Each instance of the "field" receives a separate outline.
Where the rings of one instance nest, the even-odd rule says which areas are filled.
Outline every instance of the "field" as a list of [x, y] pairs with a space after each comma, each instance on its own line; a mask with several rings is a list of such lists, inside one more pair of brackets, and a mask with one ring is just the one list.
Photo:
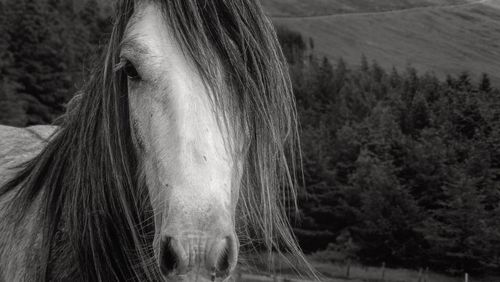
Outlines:
[[[342, 56], [350, 64], [358, 64], [363, 53], [367, 58], [377, 60], [383, 67], [403, 69], [410, 64], [421, 72], [430, 71], [443, 78], [448, 74], [457, 74], [466, 71], [476, 76], [484, 72], [489, 73], [495, 85], [500, 86], [500, 0], [485, 0], [469, 2], [451, 1], [382, 1], [379, 3], [392, 2], [401, 4], [390, 11], [386, 11], [389, 6], [379, 5], [377, 9], [372, 7], [375, 1], [353, 1], [353, 3], [364, 2], [366, 7], [354, 10], [353, 5], [350, 13], [335, 13], [324, 16], [309, 16], [325, 11], [331, 12], [336, 9], [320, 6], [328, 3], [334, 5], [348, 1], [337, 0], [333, 1], [314, 0], [303, 8], [312, 10], [297, 16], [297, 11], [282, 8], [284, 12], [276, 12], [281, 6], [273, 2], [278, 2], [284, 5], [296, 2], [299, 0], [273, 0], [266, 4], [269, 14], [280, 15], [272, 18], [276, 25], [281, 25], [300, 32], [306, 37], [314, 38], [315, 51], [334, 60]], [[414, 3], [404, 7], [402, 3]]]
[[[377, 267], [366, 267], [354, 265], [350, 267], [348, 278], [347, 275], [347, 266], [339, 264], [315, 262], [314, 265], [316, 269], [322, 273], [321, 281], [328, 282], [418, 282], [461, 282], [465, 280], [465, 275], [450, 276], [430, 271], [422, 270], [415, 270]], [[300, 279], [289, 274], [273, 275], [241, 273], [235, 277], [235, 282], [269, 282], [273, 281], [302, 282], [307, 282], [311, 280]], [[469, 281], [480, 282], [491, 282], [500, 281], [500, 277], [481, 277], [473, 275], [469, 275]]]
[[[412, 269], [393, 268], [380, 265], [378, 266], [365, 266], [355, 263], [348, 265], [339, 261], [332, 262], [331, 257], [324, 251], [308, 255], [307, 259], [319, 274], [321, 281], [328, 282], [463, 282], [465, 277], [465, 273], [457, 273], [454, 275], [443, 273], [439, 273], [425, 267], [416, 266]], [[279, 256], [274, 256], [275, 264], [274, 268], [275, 272], [273, 275], [266, 271], [268, 265], [267, 258], [258, 255], [251, 259], [254, 265], [253, 268], [247, 265], [247, 260], [242, 261], [242, 265], [237, 269], [232, 281], [239, 282], [313, 282], [309, 279], [297, 277], [293, 269]], [[500, 281], [500, 277], [496, 276], [484, 276], [476, 274], [467, 274], [470, 282], [496, 282]]]
[[472, 0], [391, 0], [378, 0], [374, 1], [360, 0], [309, 0], [305, 1], [301, 0], [262, 0], [263, 5], [268, 13], [273, 16], [314, 16], [331, 14], [346, 13], [375, 12], [395, 10], [422, 7], [434, 7], [448, 5], [453, 5], [467, 3]]

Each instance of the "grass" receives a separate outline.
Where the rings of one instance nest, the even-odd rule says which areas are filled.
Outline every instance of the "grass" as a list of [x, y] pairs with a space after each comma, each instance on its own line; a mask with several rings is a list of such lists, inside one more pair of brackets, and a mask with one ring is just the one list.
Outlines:
[[329, 14], [348, 13], [373, 12], [387, 11], [412, 8], [460, 4], [465, 3], [469, 0], [388, 0], [378, 0], [374, 1], [360, 0], [306, 0], [263, 0], [262, 2], [266, 10], [270, 15], [277, 16], [313, 16]]
[[[356, 265], [351, 266], [349, 279], [346, 276], [346, 266], [344, 265], [328, 263], [315, 263], [315, 267], [326, 276], [330, 278], [341, 279], [340, 281], [368, 281], [373, 282], [377, 281], [396, 282], [415, 282], [419, 281], [419, 276], [422, 280], [426, 277], [427, 281], [446, 282], [460, 282], [464, 281], [464, 276], [451, 276], [430, 271], [426, 273], [424, 269], [420, 274], [418, 270], [395, 268], [386, 268], [384, 272], [381, 267], [368, 267]], [[480, 282], [488, 282], [499, 281], [499, 277], [494, 278], [470, 276], [469, 281]]]
[[[464, 282], [464, 273], [457, 273], [457, 275], [451, 275], [444, 273], [435, 272], [429, 269], [425, 270], [425, 266], [417, 266], [413, 269], [396, 268], [377, 266], [365, 266], [353, 262], [350, 267], [349, 276], [347, 276], [347, 265], [338, 260], [339, 255], [328, 251], [321, 251], [308, 256], [307, 259], [312, 265], [322, 276], [320, 281], [331, 282], [437, 282]], [[276, 275], [271, 274], [268, 269], [269, 265], [265, 255], [252, 255], [242, 262], [237, 272], [239, 274], [233, 276], [234, 281], [254, 282], [259, 281], [267, 281], [310, 282], [311, 280], [298, 278], [293, 268], [288, 265], [282, 257], [274, 256], [274, 264], [273, 268]], [[468, 276], [470, 282], [491, 282], [500, 281], [500, 277], [486, 276], [472, 274]], [[252, 267], [244, 262], [248, 262], [253, 261]]]
[[[500, 86], [500, 5], [497, 0], [484, 0], [487, 2], [457, 6], [446, 6], [436, 5], [426, 8], [388, 12], [363, 14], [348, 14], [305, 18], [297, 17], [287, 18], [277, 17], [273, 19], [275, 24], [286, 26], [314, 39], [316, 52], [335, 60], [342, 56], [349, 64], [358, 65], [363, 53], [367, 58], [376, 60], [385, 68], [395, 67], [401, 70], [411, 65], [421, 72], [433, 72], [442, 79], [447, 74], [457, 75], [464, 71], [478, 76], [484, 72], [489, 73], [495, 86]], [[357, 0], [355, 2], [363, 1], [370, 9], [370, 4], [379, 1]], [[293, 5], [297, 0], [287, 0], [286, 4]], [[314, 0], [313, 3], [326, 3], [326, 1]], [[285, 5], [285, 0], [269, 0], [280, 2]], [[419, 4], [427, 1], [408, 1]], [[342, 2], [345, 0], [332, 0], [331, 2]], [[272, 9], [279, 9], [276, 4]], [[289, 13], [285, 9], [283, 13]]]
[[[382, 271], [382, 267], [370, 267], [358, 265], [352, 265], [349, 274], [348, 278], [346, 274], [348, 266], [340, 264], [327, 262], [321, 262], [312, 260], [314, 267], [323, 274], [322, 281], [327, 282], [414, 282], [418, 282], [420, 277], [422, 282], [460, 282], [464, 281], [463, 275], [457, 276], [451, 276], [430, 271], [425, 272], [424, 269], [421, 273], [417, 270], [394, 268], [386, 268]], [[251, 282], [264, 281], [268, 282], [273, 281], [284, 281], [295, 282], [302, 281], [306, 282], [311, 280], [303, 280], [294, 276], [291, 269], [284, 267], [276, 271], [281, 274], [277, 276], [260, 273], [251, 273], [244, 270], [240, 276], [235, 275], [235, 281]], [[470, 275], [468, 281], [479, 282], [491, 282], [500, 281], [500, 277], [481, 277]]]

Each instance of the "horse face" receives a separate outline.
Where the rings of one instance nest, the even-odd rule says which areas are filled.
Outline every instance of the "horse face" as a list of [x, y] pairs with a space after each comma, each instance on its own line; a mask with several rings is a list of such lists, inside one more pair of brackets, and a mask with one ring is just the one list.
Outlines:
[[129, 105], [132, 130], [136, 147], [142, 163], [142, 170], [147, 183], [155, 215], [156, 230], [154, 248], [162, 274], [165, 278], [191, 281], [226, 277], [237, 263], [238, 243], [235, 233], [234, 218], [240, 179], [237, 172], [241, 166], [232, 150], [234, 142], [220, 121], [220, 110], [211, 103], [209, 89], [205, 86], [192, 61], [186, 57], [166, 24], [158, 7], [150, 2], [137, 6], [126, 30], [121, 50], [122, 66], [128, 77]]

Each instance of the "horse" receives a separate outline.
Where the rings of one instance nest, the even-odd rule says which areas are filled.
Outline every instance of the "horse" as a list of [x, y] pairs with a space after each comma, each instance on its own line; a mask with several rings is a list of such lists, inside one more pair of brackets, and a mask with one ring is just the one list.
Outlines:
[[286, 64], [273, 26], [257, 0], [121, 0], [116, 3], [113, 28], [102, 55], [82, 89], [67, 105], [67, 110], [56, 126], [40, 126], [24, 128], [0, 127], [0, 281], [227, 281], [236, 267], [241, 250], [267, 250], [270, 258], [277, 251], [302, 264], [307, 263], [296, 242], [287, 217], [287, 207], [296, 205], [297, 173], [300, 162], [296, 107]]

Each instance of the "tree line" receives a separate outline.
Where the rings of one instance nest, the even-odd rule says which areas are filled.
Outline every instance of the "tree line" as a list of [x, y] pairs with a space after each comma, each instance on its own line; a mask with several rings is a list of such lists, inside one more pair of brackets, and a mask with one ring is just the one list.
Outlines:
[[88, 74], [91, 64], [90, 58], [95, 57], [104, 37], [110, 30], [110, 22], [111, 8], [101, 4], [96, 0], [75, 1], [71, 0], [0, 0], [0, 121], [5, 124], [21, 126], [50, 123], [64, 112], [64, 106], [82, 84], [84, 77]]
[[333, 63], [314, 54], [314, 43], [295, 32], [280, 27], [279, 37], [289, 64], [300, 116], [305, 188], [300, 195], [300, 210], [294, 221], [296, 225], [295, 232], [304, 250], [310, 252], [327, 249], [333, 259], [351, 259], [370, 264], [386, 262], [395, 266], [428, 267], [453, 273], [464, 271], [481, 273], [500, 269], [500, 91], [492, 86], [487, 74], [483, 74], [479, 81], [473, 81], [467, 73], [441, 80], [431, 73], [419, 74], [412, 66], [400, 71], [394, 68], [387, 71], [362, 55], [359, 66], [349, 67], [341, 58]]
[[[486, 73], [477, 82], [466, 73], [441, 80], [431, 73], [420, 74], [413, 68], [384, 70], [376, 63], [362, 56], [359, 66], [349, 66], [340, 58], [333, 62], [314, 53], [314, 42], [293, 31], [278, 27], [278, 35], [289, 64], [301, 125], [304, 188], [300, 192], [299, 213], [294, 215], [295, 231], [301, 246], [308, 253], [327, 250], [333, 260], [349, 259], [368, 264], [386, 263], [396, 266], [426, 266], [449, 272], [465, 271], [472, 272], [497, 271], [500, 265], [500, 91], [492, 86]], [[110, 28], [111, 9], [95, 0], [80, 1], [60, 0], [0, 0], [0, 123], [18, 126], [51, 123], [65, 111], [65, 104], [78, 90], [90, 70], [94, 56], [98, 53]]]

